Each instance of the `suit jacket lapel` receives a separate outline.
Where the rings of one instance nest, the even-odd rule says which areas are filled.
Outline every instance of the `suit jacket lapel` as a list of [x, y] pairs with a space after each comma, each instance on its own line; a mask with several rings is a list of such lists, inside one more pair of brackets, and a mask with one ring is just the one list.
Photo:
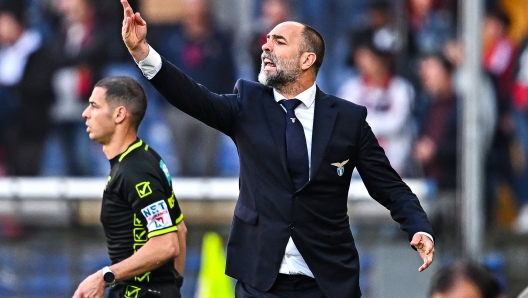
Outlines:
[[268, 121], [269, 127], [277, 149], [281, 162], [283, 169], [289, 176], [287, 167], [286, 154], [285, 131], [286, 124], [285, 121], [285, 113], [280, 104], [275, 101], [273, 94], [273, 89], [269, 88], [269, 93], [265, 97], [264, 95], [263, 106], [266, 117]]
[[[331, 136], [337, 115], [337, 110], [333, 107], [335, 99], [329, 96], [317, 89], [314, 111], [314, 118], [312, 140], [311, 163], [311, 179], [315, 176], [321, 165], [324, 155], [326, 149]], [[269, 126], [273, 138], [285, 173], [289, 175], [287, 167], [285, 135], [285, 120], [284, 111], [280, 105], [274, 99], [273, 92], [270, 87], [269, 94], [264, 95], [263, 107]]]
[[322, 160], [333, 130], [337, 115], [337, 109], [333, 107], [335, 100], [334, 98], [327, 95], [318, 89], [317, 90], [315, 101], [313, 130], [312, 139], [311, 164], [311, 178], [313, 179], [320, 168]]

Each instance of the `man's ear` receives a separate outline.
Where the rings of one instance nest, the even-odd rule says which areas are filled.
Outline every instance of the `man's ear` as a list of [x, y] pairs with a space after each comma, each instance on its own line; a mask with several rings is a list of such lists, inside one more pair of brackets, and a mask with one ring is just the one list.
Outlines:
[[301, 64], [301, 68], [302, 70], [306, 70], [310, 68], [315, 62], [316, 61], [316, 57], [315, 53], [310, 52], [306, 52], [302, 54], [300, 58]]
[[115, 123], [117, 124], [121, 124], [126, 118], [127, 113], [127, 109], [123, 106], [118, 106], [114, 111]]

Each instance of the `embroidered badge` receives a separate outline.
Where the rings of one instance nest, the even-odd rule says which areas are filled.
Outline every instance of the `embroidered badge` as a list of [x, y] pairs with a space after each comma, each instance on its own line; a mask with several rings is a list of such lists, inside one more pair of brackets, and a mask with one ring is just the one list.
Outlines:
[[141, 211], [146, 220], [146, 225], [149, 232], [150, 232], [172, 226], [172, 220], [169, 213], [166, 203], [162, 200], [151, 204], [140, 210]]
[[141, 288], [131, 285], [127, 285], [126, 290], [125, 288], [125, 293], [124, 297], [127, 298], [135, 298], [139, 297], [139, 294], [141, 290]]
[[151, 194], [152, 192], [152, 190], [150, 186], [150, 182], [146, 181], [147, 182], [142, 182], [137, 184], [136, 187], [137, 192], [140, 198], [143, 198]]
[[339, 162], [334, 163], [330, 164], [337, 167], [337, 172], [338, 176], [342, 176], [344, 173], [344, 165], [350, 160], [348, 159], [344, 161], [340, 163], [341, 162]]

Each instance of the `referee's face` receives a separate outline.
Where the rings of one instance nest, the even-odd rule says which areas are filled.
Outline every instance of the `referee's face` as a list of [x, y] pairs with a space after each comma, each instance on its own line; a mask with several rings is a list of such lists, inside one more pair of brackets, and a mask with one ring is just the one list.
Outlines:
[[86, 121], [85, 123], [87, 127], [86, 131], [91, 139], [99, 143], [104, 145], [109, 143], [114, 133], [116, 126], [116, 122], [114, 121], [113, 112], [110, 108], [105, 98], [106, 93], [106, 89], [99, 87], [95, 87], [89, 100], [89, 104], [82, 114], [82, 116]]

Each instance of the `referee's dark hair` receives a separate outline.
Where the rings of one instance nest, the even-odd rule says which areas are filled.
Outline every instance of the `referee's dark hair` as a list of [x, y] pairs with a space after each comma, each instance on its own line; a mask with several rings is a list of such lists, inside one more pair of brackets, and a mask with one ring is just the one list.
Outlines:
[[433, 277], [430, 288], [429, 297], [431, 297], [435, 294], [445, 294], [457, 286], [458, 282], [465, 280], [475, 285], [478, 289], [482, 298], [497, 298], [501, 296], [502, 292], [501, 286], [498, 280], [490, 269], [484, 265], [468, 260], [459, 260], [444, 267], [437, 271]]
[[147, 99], [146, 94], [142, 86], [137, 81], [130, 77], [122, 76], [116, 76], [102, 79], [96, 83], [95, 87], [98, 87], [106, 89], [105, 99], [111, 108], [115, 108], [119, 106], [124, 106], [132, 116], [131, 122], [135, 129], [137, 130], [145, 114], [147, 107]]

